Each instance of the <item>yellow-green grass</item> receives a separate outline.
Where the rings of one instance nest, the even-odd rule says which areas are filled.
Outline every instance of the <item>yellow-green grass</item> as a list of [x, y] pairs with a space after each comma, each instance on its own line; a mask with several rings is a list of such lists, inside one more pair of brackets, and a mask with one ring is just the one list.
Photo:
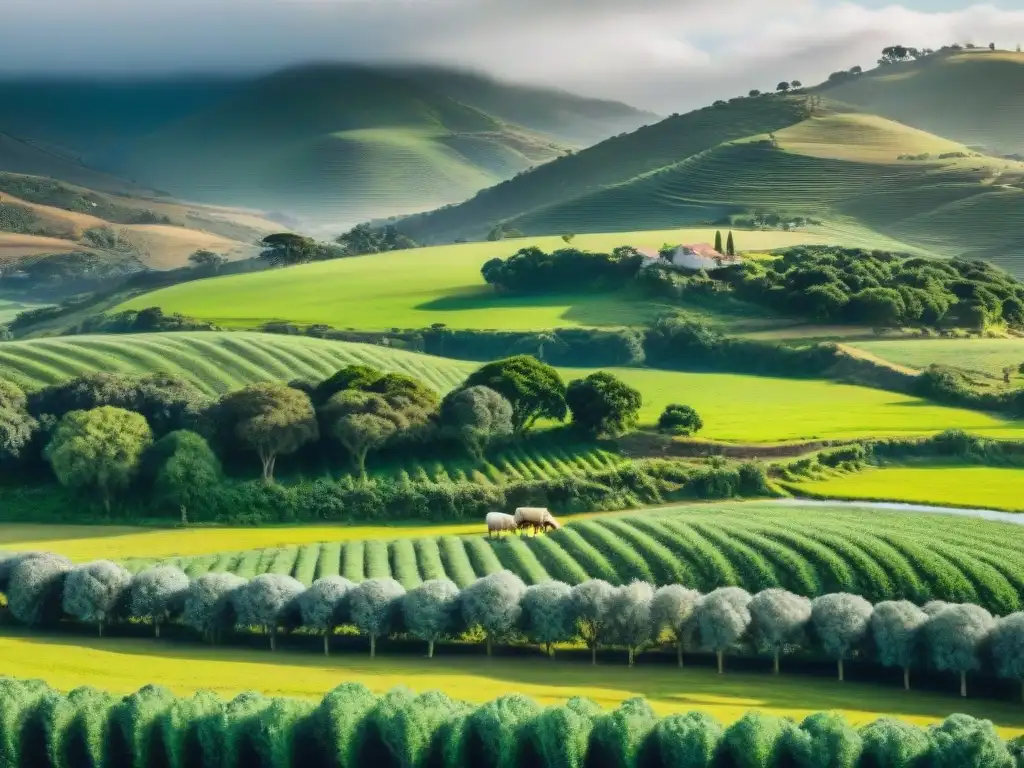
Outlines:
[[817, 495], [839, 498], [884, 500], [1024, 512], [1024, 469], [1004, 467], [956, 466], [921, 467], [899, 467], [871, 468], [860, 472], [798, 483], [796, 487]]
[[[868, 388], [823, 381], [761, 377], [727, 374], [690, 373], [645, 369], [616, 368], [608, 370], [642, 392], [644, 401], [640, 419], [642, 424], [653, 424], [668, 403], [691, 404], [701, 415], [706, 425], [698, 436], [710, 439], [744, 442], [763, 442], [823, 438], [856, 438], [868, 436], [926, 434], [956, 428], [996, 437], [1024, 437], [1024, 421], [1005, 420], [985, 413], [943, 407], [910, 396]], [[589, 371], [564, 368], [563, 375], [567, 379], [583, 375]]]
[[957, 711], [992, 720], [1005, 738], [1024, 733], [1019, 705], [979, 699], [960, 699], [946, 692], [904, 692], [896, 688], [853, 681], [844, 682], [794, 675], [772, 676], [766, 667], [764, 674], [729, 672], [720, 677], [709, 667], [677, 669], [662, 665], [640, 666], [572, 664], [535, 658], [514, 659], [435, 656], [432, 660], [384, 653], [373, 660], [361, 654], [336, 654], [329, 659], [309, 653], [182, 645], [166, 641], [51, 637], [6, 628], [0, 636], [0, 650], [6, 675], [41, 679], [63, 692], [85, 684], [119, 693], [130, 693], [149, 683], [165, 686], [180, 696], [204, 689], [228, 698], [250, 689], [270, 695], [317, 699], [342, 682], [360, 682], [379, 695], [399, 685], [419, 692], [438, 689], [457, 699], [480, 704], [514, 691], [546, 705], [562, 703], [572, 696], [586, 696], [608, 710], [633, 696], [645, 696], [659, 715], [692, 710], [702, 710], [729, 724], [751, 708], [800, 719], [817, 710], [837, 710], [859, 725], [883, 716], [894, 716], [923, 726], [934, 723]]
[[5, 523], [0, 525], [0, 549], [11, 551], [50, 551], [80, 562], [98, 559], [125, 560], [136, 558], [162, 559], [193, 556], [226, 551], [297, 546], [328, 541], [337, 542], [352, 540], [393, 540], [427, 536], [460, 535], [479, 531], [479, 523], [379, 525], [315, 525], [248, 528], [212, 527], [163, 529], [132, 526], [62, 525]]
[[321, 380], [347, 364], [368, 364], [384, 370], [403, 372], [417, 377], [443, 392], [459, 384], [476, 365], [372, 345], [252, 332], [183, 332], [127, 335], [90, 335], [26, 340], [0, 345], [0, 375], [24, 386], [40, 386], [92, 371], [121, 372], [138, 374], [159, 371], [182, 375], [210, 393], [225, 392], [257, 381], [302, 378]]
[[18, 314], [24, 311], [37, 308], [44, 305], [29, 301], [25, 301], [19, 298], [9, 297], [0, 297], [0, 324], [4, 324], [10, 321]]
[[[324, 323], [341, 328], [379, 329], [424, 327], [441, 322], [453, 328], [532, 330], [556, 327], [637, 325], [651, 319], [666, 308], [659, 303], [638, 300], [624, 293], [502, 297], [484, 282], [479, 269], [491, 258], [510, 256], [522, 247], [535, 246], [549, 251], [566, 245], [558, 236], [432, 247], [304, 265], [281, 270], [189, 282], [133, 298], [116, 309], [155, 307], [213, 321], [224, 327], [255, 327], [267, 321], [282, 319], [298, 323]], [[577, 236], [572, 247], [607, 252], [620, 245], [659, 247], [665, 243], [713, 242], [715, 231], [706, 229], [673, 230]], [[769, 232], [736, 232], [737, 249], [766, 250], [790, 245], [830, 241], [824, 236], [802, 233]]]
[[1012, 366], [1015, 377], [1019, 366], [1024, 363], [1024, 339], [1014, 338], [1010, 339], [931, 339], [862, 341], [850, 344], [888, 361], [913, 368], [922, 369], [932, 364], [942, 364], [999, 376], [1005, 366]]

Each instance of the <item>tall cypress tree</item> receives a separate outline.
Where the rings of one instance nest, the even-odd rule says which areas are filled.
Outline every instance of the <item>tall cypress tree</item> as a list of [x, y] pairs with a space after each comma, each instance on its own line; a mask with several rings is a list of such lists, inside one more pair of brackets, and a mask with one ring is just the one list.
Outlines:
[[716, 231], [715, 242], [714, 249], [720, 253], [722, 252], [722, 236], [721, 231]]
[[734, 238], [731, 230], [728, 235], [727, 244], [727, 255], [731, 256], [735, 256], [735, 251]]

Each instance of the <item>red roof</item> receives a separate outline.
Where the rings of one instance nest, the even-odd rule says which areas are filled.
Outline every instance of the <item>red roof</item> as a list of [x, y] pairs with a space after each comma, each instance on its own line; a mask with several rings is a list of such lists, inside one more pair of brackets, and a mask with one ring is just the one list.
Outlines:
[[725, 255], [716, 250], [712, 245], [705, 243], [699, 243], [697, 244], [687, 244], [682, 247], [700, 256], [711, 259], [717, 259], [726, 258]]

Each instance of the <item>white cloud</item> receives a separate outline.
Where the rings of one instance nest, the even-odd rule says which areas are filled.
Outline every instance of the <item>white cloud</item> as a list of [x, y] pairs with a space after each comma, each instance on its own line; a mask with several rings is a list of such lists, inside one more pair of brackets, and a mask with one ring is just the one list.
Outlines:
[[826, 0], [172, 0], [6, 0], [0, 36], [0, 72], [114, 72], [129, 74], [154, 72], [263, 70], [310, 60], [385, 61], [425, 61], [472, 66], [504, 77], [561, 86], [669, 112], [794, 78], [813, 83], [838, 68], [872, 65], [881, 47], [895, 42], [922, 47], [969, 39], [984, 45], [993, 40], [1005, 48], [1024, 41], [1024, 13], [982, 5], [942, 12], [917, 11], [896, 5], [878, 8]]

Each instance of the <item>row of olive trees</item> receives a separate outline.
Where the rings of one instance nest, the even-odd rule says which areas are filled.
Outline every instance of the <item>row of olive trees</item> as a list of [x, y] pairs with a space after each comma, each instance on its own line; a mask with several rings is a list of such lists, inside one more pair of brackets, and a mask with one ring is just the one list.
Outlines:
[[176, 567], [160, 566], [132, 576], [122, 567], [104, 560], [73, 567], [68, 560], [51, 554], [31, 553], [0, 561], [0, 584], [15, 618], [30, 625], [68, 615], [99, 627], [119, 617], [151, 622], [158, 637], [161, 624], [176, 617], [213, 643], [233, 627], [260, 627], [275, 649], [278, 630], [302, 628], [323, 635], [325, 653], [329, 652], [329, 638], [339, 626], [353, 626], [369, 639], [371, 655], [375, 655], [377, 639], [402, 633], [426, 641], [431, 658], [436, 641], [473, 632], [483, 633], [489, 656], [494, 644], [519, 635], [551, 652], [555, 644], [582, 640], [591, 650], [594, 663], [599, 646], [625, 648], [632, 666], [636, 653], [667, 638], [674, 642], [680, 667], [684, 650], [700, 648], [715, 652], [720, 674], [727, 651], [745, 645], [770, 655], [777, 675], [782, 655], [813, 646], [836, 660], [839, 680], [844, 680], [844, 660], [872, 650], [883, 665], [903, 669], [905, 687], [910, 688], [910, 668], [924, 664], [961, 675], [961, 695], [966, 695], [966, 674], [982, 668], [989, 656], [999, 676], [1024, 682], [1024, 612], [998, 619], [977, 605], [932, 602], [921, 608], [907, 601], [889, 601], [873, 605], [855, 594], [835, 593], [811, 599], [773, 588], [752, 595], [737, 587], [723, 587], [705, 595], [677, 584], [657, 588], [640, 581], [617, 587], [597, 579], [573, 587], [553, 580], [528, 587], [507, 570], [479, 579], [461, 590], [448, 580], [429, 580], [408, 591], [393, 579], [370, 579], [357, 585], [339, 576], [321, 578], [308, 588], [290, 576], [268, 573], [248, 581], [229, 573], [208, 573], [192, 581]]

